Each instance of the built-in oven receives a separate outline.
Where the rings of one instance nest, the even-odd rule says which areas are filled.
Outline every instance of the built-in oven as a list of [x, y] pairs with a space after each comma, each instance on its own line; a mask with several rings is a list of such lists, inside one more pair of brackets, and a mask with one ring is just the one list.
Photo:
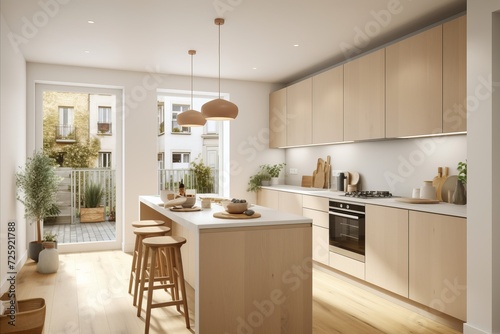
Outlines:
[[365, 208], [364, 204], [345, 202], [334, 200], [329, 200], [329, 248], [332, 252], [349, 257], [356, 260], [364, 262], [365, 256]]

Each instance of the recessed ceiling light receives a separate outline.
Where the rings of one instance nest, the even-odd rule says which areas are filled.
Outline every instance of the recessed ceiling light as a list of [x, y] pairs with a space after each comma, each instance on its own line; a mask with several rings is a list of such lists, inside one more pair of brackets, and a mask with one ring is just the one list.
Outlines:
[[258, 68], [256, 67], [251, 68], [254, 70], [255, 70]]
[[88, 54], [91, 52], [89, 50], [85, 50], [85, 53]]
[[295, 44], [292, 46], [297, 47], [299, 46], [299, 44]]
[[94, 24], [96, 22], [92, 20], [90, 20], [86, 21], [90, 24]]

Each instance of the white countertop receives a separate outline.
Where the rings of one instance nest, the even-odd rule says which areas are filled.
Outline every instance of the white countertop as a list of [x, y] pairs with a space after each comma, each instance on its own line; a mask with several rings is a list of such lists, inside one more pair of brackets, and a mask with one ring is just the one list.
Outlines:
[[284, 185], [279, 185], [275, 186], [266, 186], [265, 189], [291, 192], [301, 194], [329, 198], [349, 202], [353, 202], [392, 207], [438, 214], [467, 218], [467, 205], [457, 205], [443, 202], [436, 204], [419, 204], [405, 203], [396, 201], [397, 197], [387, 198], [368, 198], [368, 199], [349, 197], [343, 196], [344, 192], [328, 190], [329, 189], [311, 188], [307, 188], [298, 186]]
[[[203, 209], [199, 211], [185, 212], [178, 212], [172, 211], [168, 208], [163, 207], [163, 203], [158, 195], [145, 195], [139, 197], [139, 201], [179, 224], [189, 228], [198, 230], [202, 229], [243, 227], [264, 226], [312, 223], [312, 219], [305, 217], [279, 211], [273, 209], [255, 205], [251, 209], [261, 214], [261, 217], [249, 219], [225, 219], [212, 217], [215, 212], [224, 211], [223, 207], [213, 202], [210, 209]], [[201, 207], [201, 203], [197, 200], [195, 206]]]

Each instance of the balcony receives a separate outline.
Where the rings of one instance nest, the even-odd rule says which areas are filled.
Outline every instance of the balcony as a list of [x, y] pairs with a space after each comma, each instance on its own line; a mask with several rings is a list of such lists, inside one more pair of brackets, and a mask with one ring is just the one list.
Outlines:
[[103, 135], [111, 135], [112, 133], [112, 123], [104, 123], [98, 122], [97, 124], [98, 134]]
[[162, 169], [158, 171], [158, 191], [165, 189], [174, 191], [178, 191], [178, 187], [181, 180], [183, 181], [186, 189], [195, 189], [198, 194], [219, 194], [219, 170], [212, 168], [210, 171], [210, 175], [197, 175], [193, 169]]
[[77, 128], [72, 125], [57, 125], [55, 128], [55, 136], [56, 142], [65, 143], [73, 143], [77, 141], [76, 133], [76, 129]]

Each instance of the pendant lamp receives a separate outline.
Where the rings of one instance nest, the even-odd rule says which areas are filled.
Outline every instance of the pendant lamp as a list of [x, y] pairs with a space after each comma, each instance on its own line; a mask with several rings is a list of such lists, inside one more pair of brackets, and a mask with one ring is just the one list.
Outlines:
[[[205, 125], [206, 121], [205, 117], [199, 112], [193, 109], [191, 109], [180, 113], [177, 117], [177, 122], [180, 126], [187, 127], [196, 127]], [[188, 53], [191, 57], [191, 108], [193, 108], [193, 57], [197, 52], [194, 50], [189, 50]]]
[[238, 113], [238, 107], [233, 103], [227, 100], [221, 99], [220, 80], [220, 26], [224, 24], [225, 20], [221, 18], [216, 18], [215, 23], [219, 28], [219, 42], [218, 46], [219, 60], [219, 71], [218, 75], [219, 85], [219, 98], [208, 102], [203, 105], [201, 109], [201, 113], [206, 119], [217, 120], [233, 120], [237, 117]]

